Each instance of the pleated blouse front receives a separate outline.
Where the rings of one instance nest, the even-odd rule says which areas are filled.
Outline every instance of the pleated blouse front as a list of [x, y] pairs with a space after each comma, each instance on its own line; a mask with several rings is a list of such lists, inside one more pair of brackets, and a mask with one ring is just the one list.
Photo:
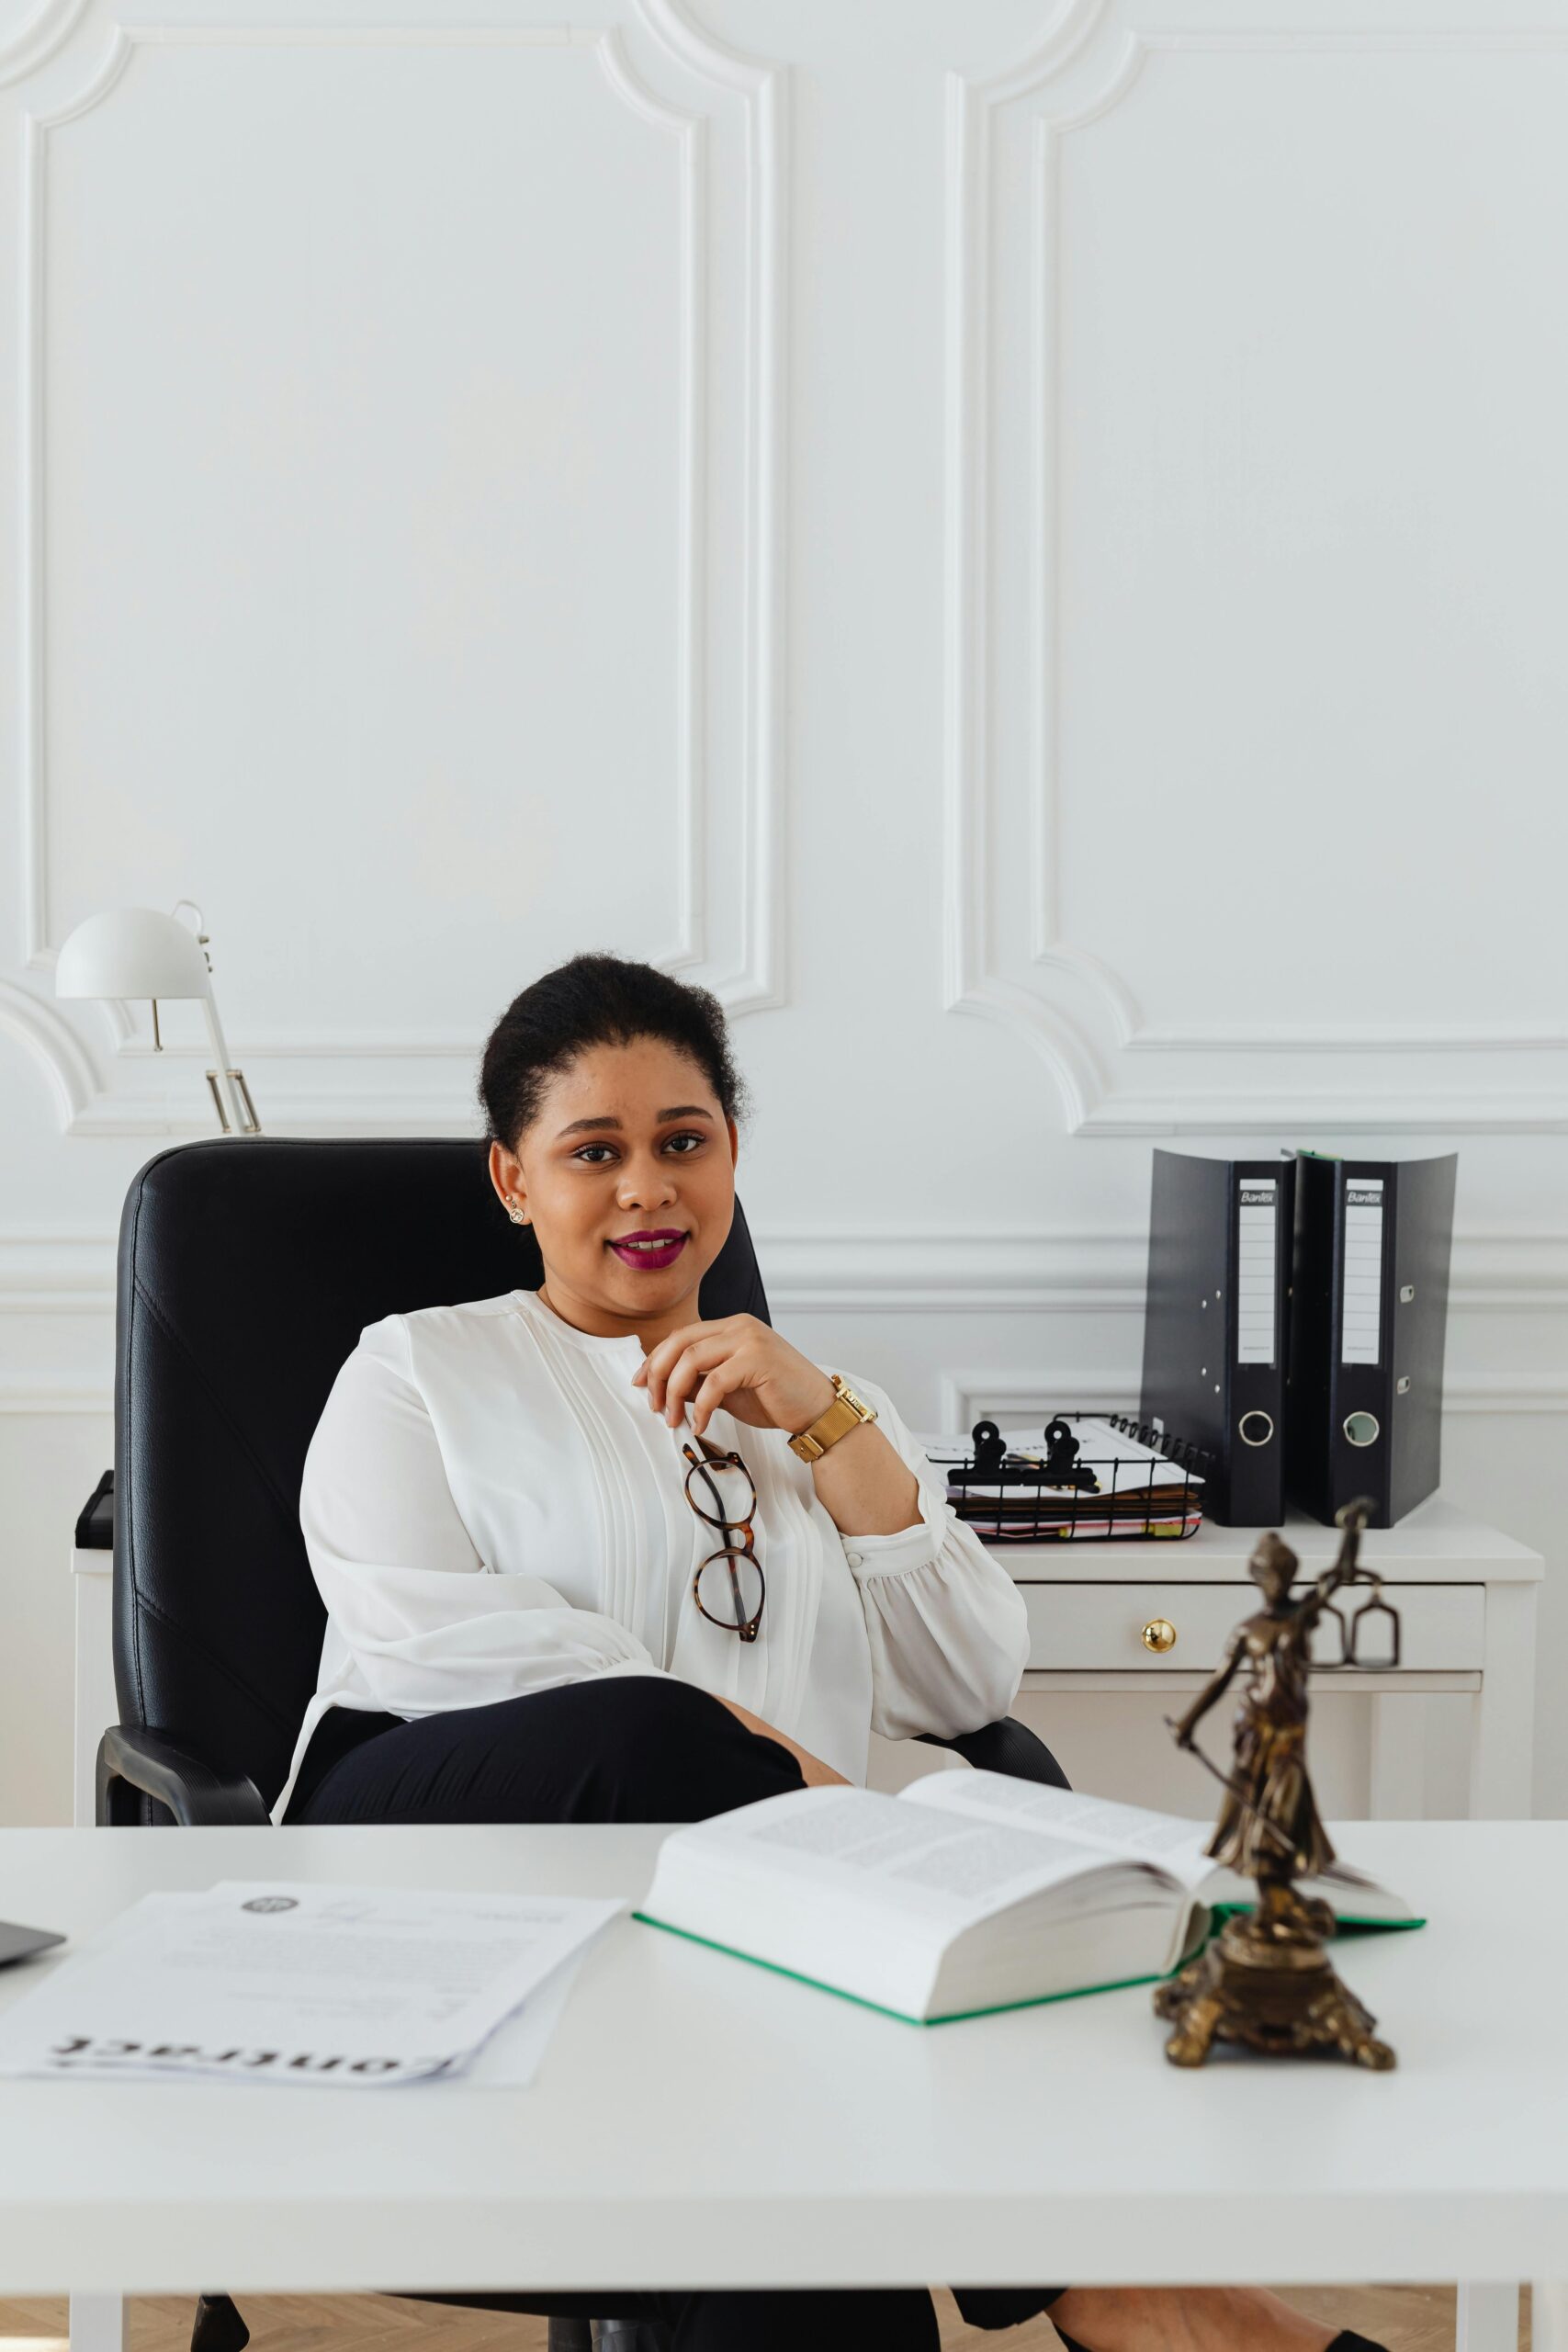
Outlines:
[[308, 1449], [299, 1511], [309, 1559], [328, 1613], [320, 1671], [274, 1818], [280, 1820], [311, 1732], [331, 1705], [418, 1716], [605, 1675], [666, 1673], [740, 1702], [855, 1781], [864, 1781], [871, 1730], [894, 1737], [970, 1730], [1008, 1712], [1028, 1656], [1026, 1611], [1009, 1574], [947, 1505], [944, 1485], [881, 1386], [844, 1370], [919, 1482], [919, 1521], [896, 1534], [841, 1536], [783, 1430], [756, 1429], [717, 1410], [704, 1432], [714, 1445], [740, 1453], [758, 1491], [754, 1537], [767, 1592], [758, 1639], [750, 1645], [702, 1616], [691, 1597], [694, 1569], [719, 1540], [684, 1498], [686, 1422], [671, 1427], [631, 1382], [645, 1355], [639, 1340], [581, 1332], [525, 1289], [498, 1297], [389, 1316], [367, 1328], [338, 1374]]

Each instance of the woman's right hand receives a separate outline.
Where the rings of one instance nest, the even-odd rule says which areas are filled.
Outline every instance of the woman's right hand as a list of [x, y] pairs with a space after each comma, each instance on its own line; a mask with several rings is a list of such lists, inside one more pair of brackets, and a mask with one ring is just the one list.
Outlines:
[[852, 1785], [847, 1779], [797, 1743], [737, 1702], [727, 1699], [719, 1701], [747, 1729], [756, 1735], [773, 1740], [789, 1751], [796, 1759], [807, 1786]]

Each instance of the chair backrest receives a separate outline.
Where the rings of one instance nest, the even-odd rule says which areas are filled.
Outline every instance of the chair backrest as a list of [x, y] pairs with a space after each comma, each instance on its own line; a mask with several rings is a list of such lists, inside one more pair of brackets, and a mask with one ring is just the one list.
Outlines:
[[[538, 1286], [543, 1270], [533, 1229], [508, 1221], [487, 1174], [488, 1144], [479, 1139], [261, 1139], [208, 1140], [161, 1152], [141, 1169], [127, 1194], [118, 1235], [115, 1409], [114, 1671], [121, 1722], [162, 1734], [226, 1774], [248, 1774], [270, 1806], [282, 1786], [304, 1708], [315, 1685], [324, 1616], [298, 1525], [304, 1454], [336, 1374], [366, 1326], [388, 1314]], [[730, 1232], [698, 1293], [703, 1317], [769, 1311], [739, 1200]]]

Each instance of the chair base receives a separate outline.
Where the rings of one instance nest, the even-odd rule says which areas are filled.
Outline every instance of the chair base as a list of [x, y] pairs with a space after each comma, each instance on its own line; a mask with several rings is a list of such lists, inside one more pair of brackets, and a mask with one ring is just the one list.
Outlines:
[[549, 2322], [547, 2340], [548, 2352], [669, 2352], [673, 2332], [661, 2323], [631, 2319], [589, 2320], [556, 2318]]
[[192, 2330], [191, 2352], [242, 2352], [250, 2340], [250, 2330], [232, 2301], [226, 2294], [198, 2297]]
[[[669, 2352], [673, 2331], [660, 2322], [631, 2319], [595, 2319], [557, 2316], [548, 2320], [547, 2352]], [[225, 2295], [198, 2297], [192, 2330], [191, 2352], [244, 2352], [251, 2332], [232, 2301]]]

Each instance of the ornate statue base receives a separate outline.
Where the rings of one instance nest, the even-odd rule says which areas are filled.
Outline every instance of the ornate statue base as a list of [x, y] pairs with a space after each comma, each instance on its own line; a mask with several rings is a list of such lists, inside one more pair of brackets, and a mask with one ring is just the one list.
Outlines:
[[1176, 1976], [1156, 1987], [1155, 2013], [1177, 2024], [1165, 2047], [1170, 2063], [1190, 2068], [1203, 2064], [1215, 2040], [1234, 2041], [1273, 2056], [1328, 2052], [1376, 2071], [1395, 2065], [1394, 2051], [1371, 2033], [1375, 2019], [1341, 1983], [1324, 1951], [1324, 1939], [1333, 1932], [1334, 1917], [1329, 1905], [1302, 1897], [1292, 1886], [1263, 1883], [1257, 1912], [1231, 1917], [1216, 1939]]

